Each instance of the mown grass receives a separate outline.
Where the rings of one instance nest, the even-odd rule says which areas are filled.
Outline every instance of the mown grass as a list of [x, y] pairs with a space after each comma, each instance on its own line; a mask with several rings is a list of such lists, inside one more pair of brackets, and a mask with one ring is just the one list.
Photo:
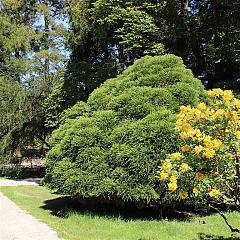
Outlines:
[[[89, 211], [74, 210], [74, 203], [66, 197], [60, 195], [52, 194], [49, 190], [44, 187], [38, 186], [18, 186], [16, 187], [1, 187], [0, 191], [22, 208], [26, 210], [31, 214], [57, 231], [58, 235], [66, 240], [192, 240], [196, 239], [203, 240], [237, 240], [239, 236], [231, 237], [231, 233], [219, 215], [213, 215], [205, 217], [196, 217], [186, 221], [149, 220], [131, 219], [127, 220], [120, 216], [99, 214]], [[240, 212], [225, 213], [233, 227], [239, 227]]]

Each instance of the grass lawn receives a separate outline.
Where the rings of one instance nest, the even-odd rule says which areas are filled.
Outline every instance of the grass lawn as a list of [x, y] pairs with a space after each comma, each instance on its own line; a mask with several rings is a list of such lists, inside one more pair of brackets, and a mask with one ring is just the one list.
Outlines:
[[[237, 240], [239, 236], [231, 238], [231, 233], [221, 217], [217, 215], [196, 218], [186, 221], [147, 220], [127, 220], [119, 216], [112, 216], [94, 213], [89, 211], [79, 211], [73, 210], [73, 202], [66, 197], [54, 194], [44, 187], [38, 186], [19, 186], [15, 187], [1, 187], [0, 191], [22, 208], [27, 210], [31, 214], [57, 231], [58, 235], [66, 240], [183, 240], [192, 240], [196, 239], [203, 240]], [[235, 227], [239, 227], [240, 212], [232, 212], [226, 214], [231, 224]]]

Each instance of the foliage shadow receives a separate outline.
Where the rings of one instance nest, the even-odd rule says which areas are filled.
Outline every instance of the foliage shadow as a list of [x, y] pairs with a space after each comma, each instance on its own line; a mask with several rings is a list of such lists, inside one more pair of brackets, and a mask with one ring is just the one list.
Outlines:
[[120, 218], [125, 221], [138, 220], [159, 220], [163, 219], [172, 220], [188, 221], [195, 216], [194, 214], [183, 210], [179, 211], [175, 209], [169, 208], [160, 209], [155, 207], [150, 207], [140, 208], [136, 207], [133, 203], [127, 203], [122, 206], [117, 206], [113, 204], [94, 202], [86, 198], [85, 202], [80, 202], [76, 199], [72, 198], [69, 196], [60, 197], [44, 201], [44, 205], [41, 206], [42, 209], [49, 211], [52, 215], [63, 218], [67, 218], [72, 213], [87, 214], [87, 215], [108, 217], [115, 218]]
[[240, 240], [240, 237], [238, 236], [227, 237], [216, 235], [212, 235], [201, 233], [199, 233], [198, 236], [199, 240]]

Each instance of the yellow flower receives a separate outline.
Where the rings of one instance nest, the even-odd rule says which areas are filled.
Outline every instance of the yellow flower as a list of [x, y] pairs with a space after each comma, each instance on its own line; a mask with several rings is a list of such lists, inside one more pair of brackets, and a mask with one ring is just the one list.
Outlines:
[[240, 100], [238, 99], [237, 98], [234, 102], [234, 104], [239, 110], [240, 108]]
[[213, 188], [209, 191], [209, 194], [211, 197], [215, 197], [219, 195], [220, 193], [221, 192], [217, 189]]
[[215, 114], [213, 113], [215, 113], [213, 109], [207, 109], [205, 113], [206, 118], [213, 117], [211, 116]]
[[190, 137], [188, 133], [184, 132], [183, 131], [180, 135], [180, 137], [182, 140], [189, 139], [189, 137]]
[[199, 155], [200, 153], [203, 149], [204, 148], [200, 145], [196, 146], [195, 146], [193, 150], [196, 155]]
[[177, 188], [177, 182], [170, 182], [168, 185], [168, 187], [169, 191], [174, 192]]
[[182, 125], [183, 121], [179, 119], [176, 121], [176, 129], [179, 130], [181, 125]]
[[202, 134], [200, 130], [198, 129], [196, 129], [195, 131], [195, 135], [199, 140], [202, 136]]
[[182, 126], [184, 126], [184, 131], [186, 131], [186, 132], [194, 129], [192, 127], [189, 123], [186, 123]]
[[195, 137], [196, 131], [193, 129], [189, 131], [188, 132], [189, 137], [193, 139], [194, 140], [197, 138]]
[[230, 95], [225, 95], [224, 94], [223, 99], [225, 102], [230, 102], [232, 100], [232, 96]]
[[172, 165], [171, 162], [168, 161], [164, 163], [163, 162], [162, 169], [167, 172], [171, 170], [172, 169]]
[[213, 89], [208, 91], [208, 95], [211, 96], [219, 96], [223, 95], [223, 90], [219, 88], [217, 89]]
[[200, 121], [203, 117], [203, 115], [201, 111], [197, 109], [195, 111], [195, 117], [197, 121]]
[[195, 176], [196, 180], [200, 181], [204, 178], [204, 174], [203, 174], [199, 172], [197, 172]]
[[186, 144], [186, 145], [183, 146], [181, 150], [183, 151], [181, 152], [189, 152], [190, 150], [190, 146]]
[[170, 178], [170, 182], [177, 182], [177, 175], [176, 174], [172, 174]]
[[215, 95], [213, 91], [211, 90], [208, 91], [208, 96], [210, 96], [214, 97]]
[[218, 109], [214, 114], [213, 112], [212, 119], [215, 120], [221, 119], [222, 115], [223, 115], [224, 111], [223, 109]]
[[207, 136], [203, 138], [203, 142], [205, 147], [210, 149], [214, 148], [214, 144], [212, 140], [211, 142], [211, 138], [208, 136]]
[[180, 171], [185, 172], [189, 170], [190, 168], [188, 164], [184, 163], [182, 163], [180, 167]]
[[191, 106], [189, 105], [187, 106], [181, 106], [180, 108], [181, 112], [184, 112], [185, 113], [189, 111], [190, 109], [191, 111]]
[[184, 191], [185, 192], [180, 192], [179, 195], [180, 199], [182, 199], [183, 200], [188, 198], [188, 193]]
[[197, 105], [197, 109], [201, 110], [205, 110], [206, 108], [206, 104], [205, 103], [201, 103]]
[[188, 121], [193, 119], [194, 113], [193, 111], [189, 112], [187, 115], [187, 119]]
[[178, 152], [171, 154], [171, 159], [174, 160], [181, 160], [182, 157], [181, 154]]
[[207, 158], [208, 159], [210, 159], [214, 157], [215, 155], [215, 150], [206, 148], [204, 151], [203, 156]]
[[207, 136], [204, 137], [203, 140], [204, 145], [207, 146], [209, 145], [211, 141], [211, 137], [207, 135]]
[[214, 139], [213, 142], [214, 148], [218, 149], [219, 148], [222, 146], [222, 141], [219, 139]]
[[193, 188], [193, 193], [195, 194], [199, 193], [199, 189], [196, 187]]
[[223, 93], [223, 95], [233, 95], [232, 90], [224, 90]]
[[239, 119], [238, 115], [236, 111], [232, 111], [231, 114], [231, 118], [234, 122], [238, 122], [239, 120]]
[[237, 139], [240, 140], [240, 131], [237, 131], [236, 134]]
[[231, 90], [225, 90], [223, 93], [223, 99], [225, 102], [229, 102], [233, 99], [233, 95]]
[[164, 180], [162, 181], [167, 180], [168, 176], [168, 173], [163, 171], [162, 172], [161, 170], [160, 175], [161, 180]]
[[228, 112], [225, 114], [227, 119], [229, 120], [233, 120], [234, 122], [238, 122], [239, 120], [239, 119], [238, 115], [236, 111], [230, 111], [232, 112]]

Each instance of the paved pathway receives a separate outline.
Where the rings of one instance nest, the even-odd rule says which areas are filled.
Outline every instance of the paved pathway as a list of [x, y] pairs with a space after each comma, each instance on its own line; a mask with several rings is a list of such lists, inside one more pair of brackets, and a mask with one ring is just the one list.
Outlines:
[[[36, 219], [21, 209], [0, 192], [0, 240], [61, 240], [57, 236], [56, 232], [50, 229], [47, 225], [40, 222]], [[0, 186], [3, 186], [4, 182], [7, 186], [14, 186], [14, 184], [19, 185], [30, 185], [37, 184], [37, 181], [31, 181], [27, 180], [23, 181], [17, 180], [19, 181], [7, 180], [0, 180]]]
[[26, 179], [18, 179], [14, 180], [6, 179], [0, 179], [0, 186], [10, 186], [27, 185], [38, 185], [42, 179], [43, 178], [28, 178]]

